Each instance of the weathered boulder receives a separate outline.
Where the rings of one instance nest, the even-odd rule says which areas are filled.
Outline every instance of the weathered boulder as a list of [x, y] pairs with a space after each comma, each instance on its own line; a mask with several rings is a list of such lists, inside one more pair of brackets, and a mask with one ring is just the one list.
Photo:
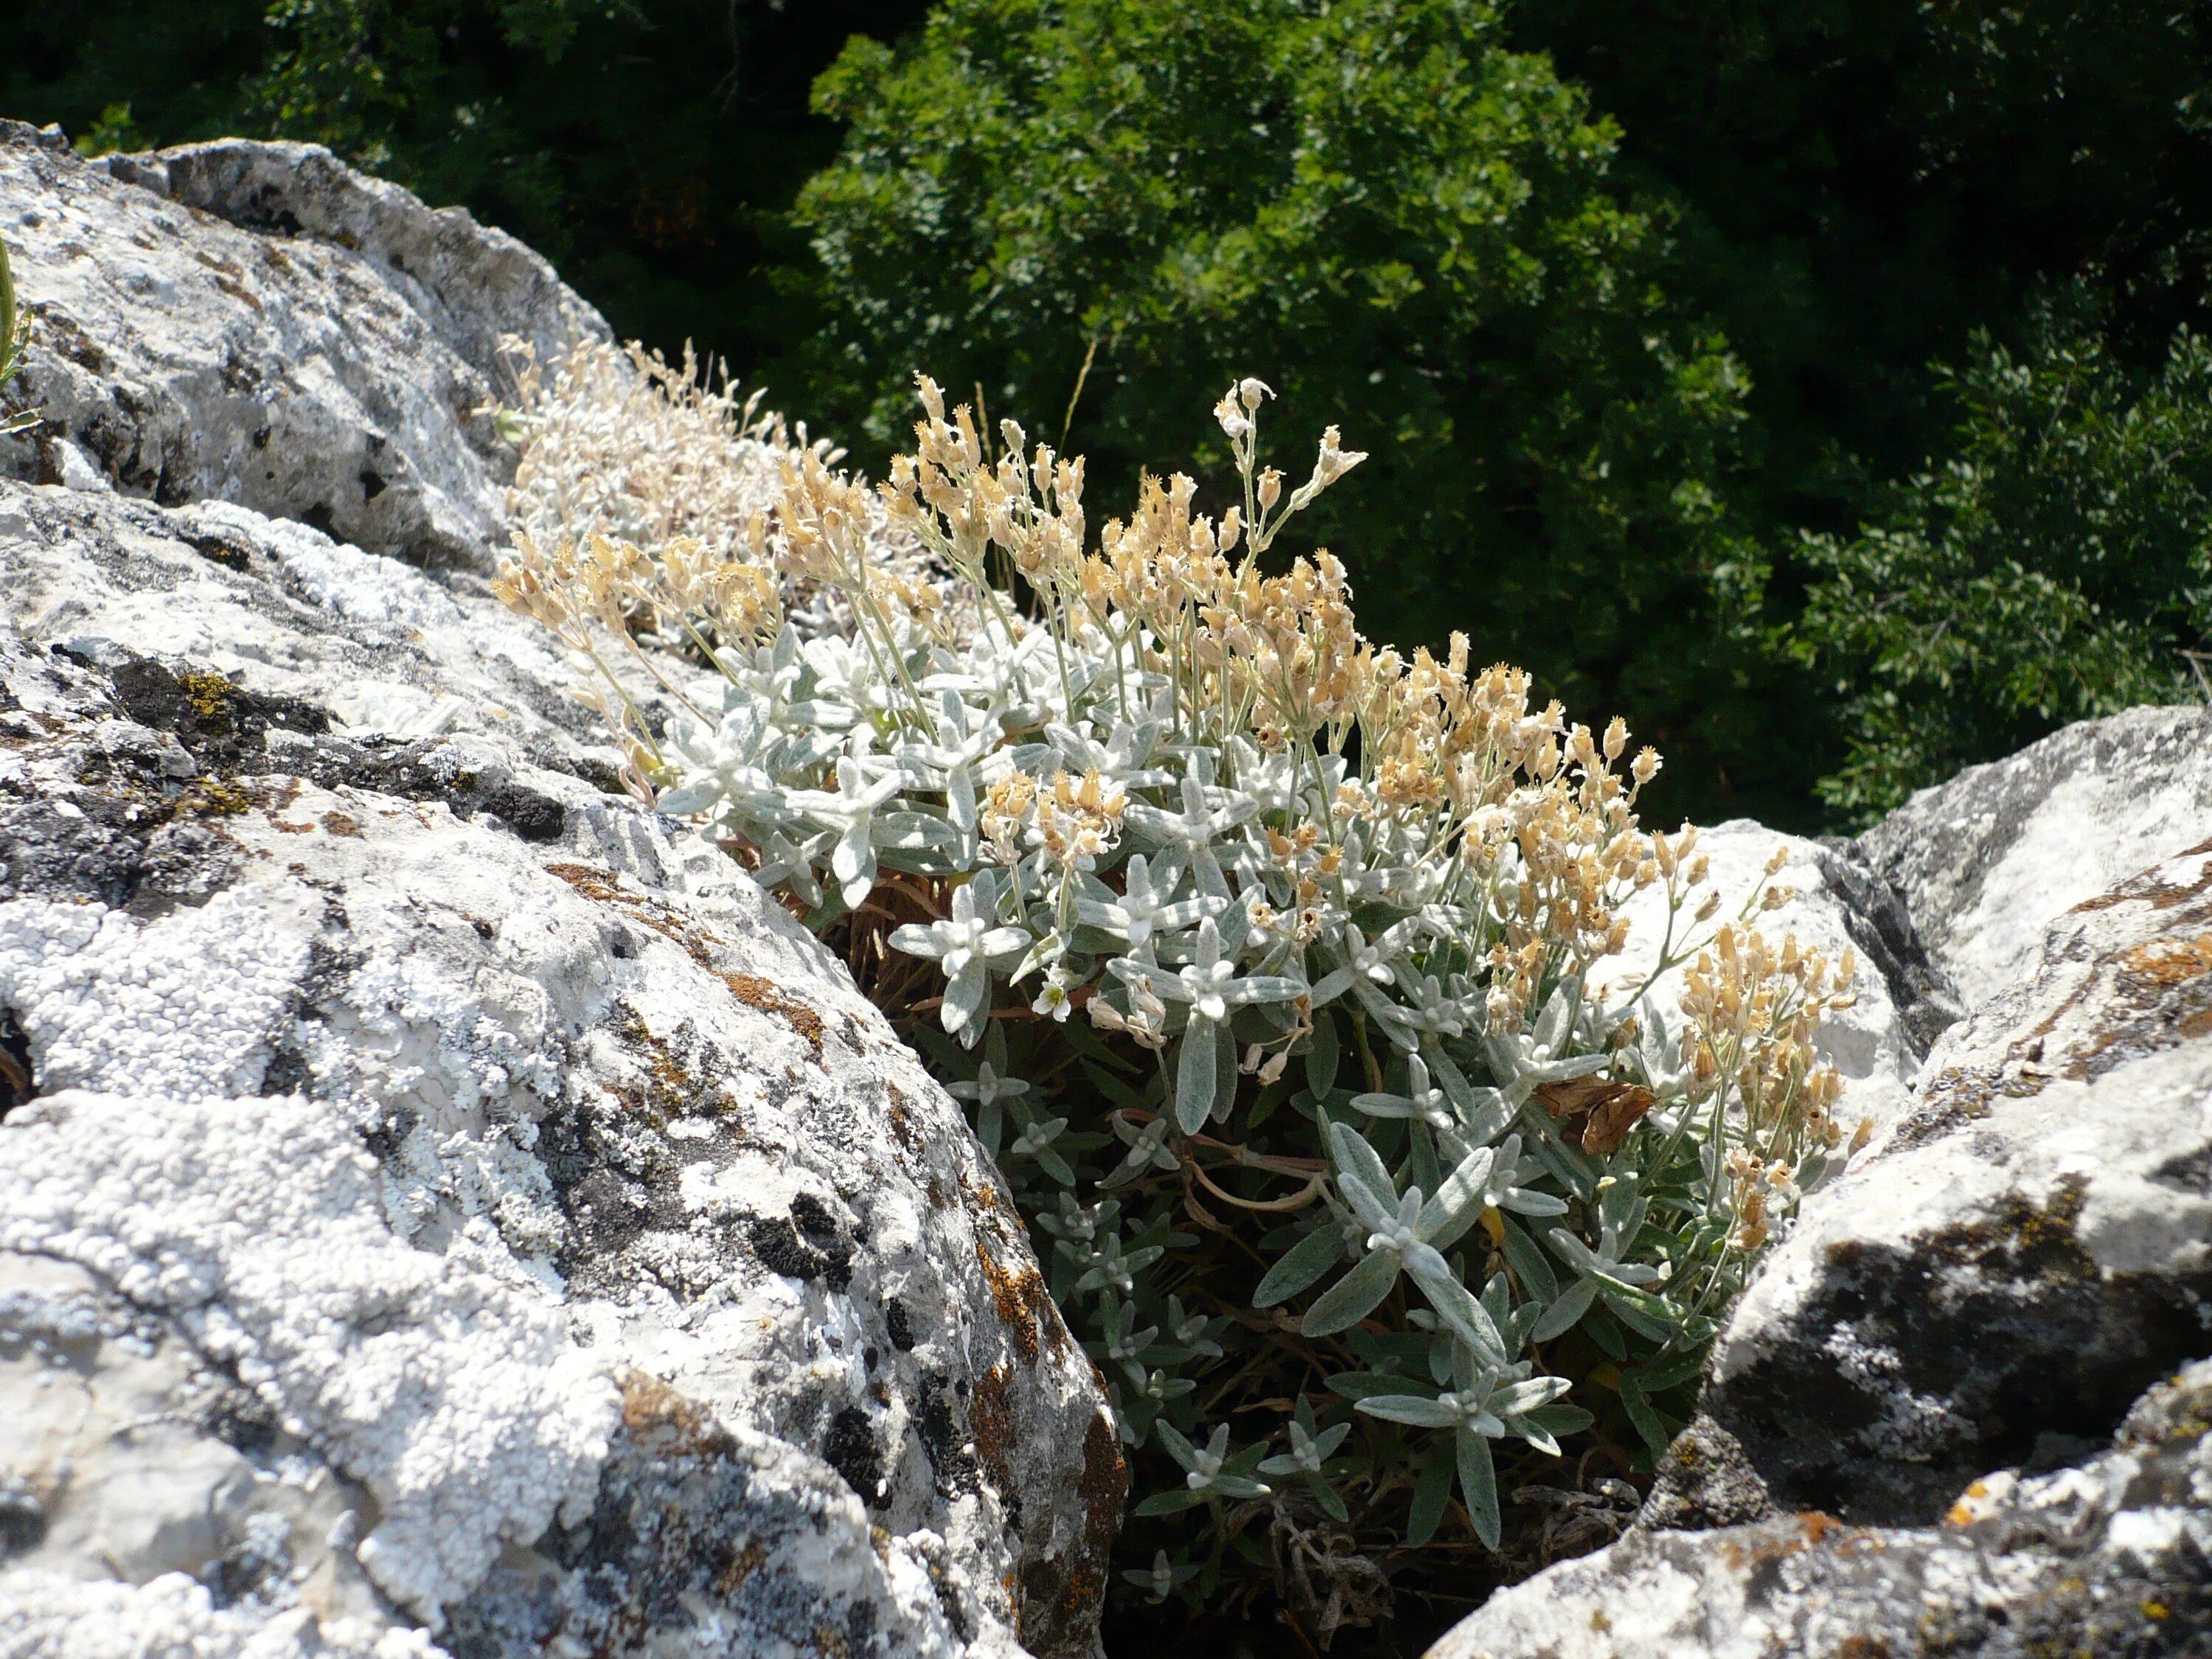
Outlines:
[[1782, 1503], [1881, 1523], [1930, 1520], [1967, 1480], [1999, 1466], [2063, 1462], [2082, 1439], [2102, 1441], [2147, 1385], [2212, 1348], [2199, 1309], [2212, 1281], [2212, 841], [2075, 908], [2050, 928], [2039, 970], [1953, 1028], [1930, 1056], [1914, 1108], [1883, 1152], [1855, 1169], [1815, 1203], [1746, 1293], [1715, 1352], [1705, 1409], [1741, 1443]]
[[0, 1654], [83, 1652], [75, 1632], [170, 1627], [218, 1652], [537, 1653], [943, 1653], [1089, 1654], [1125, 1476], [1095, 1371], [1050, 1305], [1021, 1225], [959, 1113], [830, 957], [723, 855], [621, 795], [559, 661], [526, 623], [409, 568], [222, 502], [170, 510], [118, 495], [0, 483], [0, 1418], [19, 1431], [0, 1437]]
[[1856, 854], [1896, 886], [1933, 963], [1954, 981], [1969, 1007], [1997, 994], [2033, 969], [2046, 925], [2060, 913], [2212, 834], [2212, 708], [2146, 708], [2069, 726], [2005, 760], [1969, 769], [1942, 785], [1919, 793], [1856, 842]]
[[0, 475], [91, 489], [106, 485], [167, 505], [218, 499], [317, 526], [362, 547], [422, 563], [489, 569], [504, 540], [504, 493], [517, 457], [495, 429], [499, 334], [512, 331], [549, 350], [575, 334], [605, 336], [605, 324], [530, 249], [457, 209], [434, 211], [395, 186], [363, 178], [315, 147], [230, 141], [87, 164], [54, 131], [0, 122], [0, 226], [34, 334], [13, 400], [43, 407], [48, 420], [33, 434], [0, 440]]
[[[1501, 1594], [1435, 1649], [1436, 1659], [1816, 1653], [2196, 1654], [2212, 1647], [2212, 1449], [2208, 1449], [2212, 1242], [2212, 842], [2199, 842], [2082, 901], [2046, 927], [2036, 962], [1942, 1037], [1926, 1062], [1910, 1109], [1874, 1154], [1807, 1202], [1800, 1223], [1745, 1294], [1715, 1351], [1700, 1420], [1677, 1442], [1636, 1529], [1619, 1544]], [[2179, 728], [2194, 714], [2147, 710], [2123, 720], [2151, 732]]]
[[1765, 1659], [1784, 1655], [1838, 1659], [1901, 1659], [1918, 1654], [2023, 1659], [2051, 1655], [2134, 1659], [2203, 1655], [2212, 1639], [2212, 1362], [2198, 1362], [2150, 1389], [2131, 1410], [2110, 1449], [2079, 1467], [2040, 1475], [2000, 1474], [1969, 1488], [1939, 1526], [1909, 1530], [1853, 1527], [1813, 1511], [1703, 1533], [1638, 1529], [1600, 1553], [1563, 1564], [1499, 1594], [1431, 1650], [1429, 1659]]

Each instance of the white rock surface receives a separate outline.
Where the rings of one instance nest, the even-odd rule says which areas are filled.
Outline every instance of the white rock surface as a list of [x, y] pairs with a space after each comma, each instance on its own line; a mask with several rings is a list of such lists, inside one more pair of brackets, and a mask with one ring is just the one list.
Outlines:
[[2212, 708], [2142, 708], [2066, 727], [2006, 760], [1969, 769], [1942, 785], [1919, 793], [1856, 843], [1859, 854], [1899, 887], [1932, 959], [1952, 977], [1969, 1007], [2000, 994], [2034, 968], [2046, 926], [2062, 913], [2153, 864], [2212, 837]]
[[[129, 1099], [64, 1090], [12, 1115], [0, 1170], [0, 1247], [22, 1258], [71, 1262], [90, 1270], [136, 1310], [173, 1314], [201, 1353], [254, 1389], [288, 1433], [318, 1448], [336, 1468], [367, 1487], [381, 1515], [356, 1551], [369, 1577], [399, 1606], [431, 1622], [481, 1579], [503, 1546], [532, 1544], [562, 1510], [573, 1522], [589, 1514], [619, 1402], [604, 1365], [568, 1340], [557, 1303], [520, 1270], [501, 1276], [467, 1266], [465, 1256], [411, 1249], [385, 1221], [378, 1167], [342, 1115], [297, 1097], [201, 1098], [155, 1086]], [[118, 1018], [129, 1037], [155, 1044], [179, 1027], [82, 983], [63, 993], [72, 1004]], [[0, 981], [37, 1052], [51, 992], [0, 966]], [[13, 1474], [50, 1489], [71, 1485], [73, 1461], [55, 1457]], [[157, 991], [182, 980], [176, 969], [156, 967], [139, 982]], [[70, 1554], [79, 1566], [98, 1568], [86, 1539]], [[220, 966], [201, 971], [203, 988], [226, 982]]]
[[[619, 1652], [649, 1632], [656, 1655], [814, 1652], [825, 1629], [857, 1655], [992, 1653], [1089, 1654], [1124, 1476], [1094, 1371], [1051, 1309], [1023, 1231], [958, 1113], [832, 960], [722, 856], [619, 796], [558, 664], [518, 620], [407, 568], [226, 504], [168, 511], [122, 496], [0, 483], [0, 1030], [39, 1092], [0, 1118], [0, 1419], [67, 1423], [22, 1449], [0, 1436], [0, 1633], [55, 1629], [56, 1607], [204, 1608], [209, 1652], [377, 1651], [378, 1632], [417, 1631], [474, 1655], [536, 1654], [554, 1627]], [[114, 1496], [137, 1480], [149, 1492], [135, 1520]], [[107, 1406], [70, 1414], [77, 1376]]]
[[605, 335], [605, 325], [532, 251], [456, 209], [434, 212], [396, 187], [362, 178], [314, 147], [229, 141], [89, 165], [52, 133], [0, 123], [0, 226], [34, 333], [10, 403], [41, 406], [47, 422], [31, 434], [0, 440], [0, 474], [84, 489], [105, 483], [166, 504], [222, 500], [320, 526], [362, 546], [426, 563], [488, 569], [505, 540], [503, 492], [516, 462], [488, 413], [501, 384], [495, 337], [504, 329], [550, 348], [574, 333]]
[[2200, 1362], [2152, 1389], [2133, 1409], [2108, 1450], [2078, 1468], [2025, 1479], [2006, 1474], [1970, 1487], [1938, 1527], [1911, 1529], [1852, 1528], [1814, 1512], [1703, 1533], [1636, 1532], [1597, 1554], [1560, 1565], [1498, 1594], [1431, 1650], [1427, 1659], [1765, 1659], [1784, 1655], [1855, 1659], [1936, 1654], [1975, 1659], [2031, 1659], [2031, 1656], [2191, 1656], [2205, 1652], [2208, 1608], [2203, 1564], [2212, 1540], [2211, 1362]]
[[[2200, 841], [2076, 904], [2046, 927], [2034, 964], [1941, 1039], [1887, 1143], [1807, 1202], [1800, 1222], [1740, 1302], [1715, 1352], [1700, 1420], [1675, 1443], [1638, 1527], [1620, 1543], [1499, 1594], [1433, 1650], [1432, 1659], [1762, 1659], [1769, 1654], [2191, 1655], [2212, 1650], [2212, 1603], [2203, 1565], [2212, 1540], [2212, 841]], [[2172, 715], [2142, 710], [2135, 727], [2166, 730]]]
[[2050, 928], [2038, 971], [1953, 1028], [1931, 1055], [1916, 1108], [1888, 1146], [1815, 1200], [1741, 1302], [1716, 1349], [1705, 1409], [1738, 1439], [1784, 1503], [1881, 1522], [1928, 1519], [1972, 1475], [2037, 1458], [2040, 1435], [2102, 1435], [2151, 1379], [2212, 1346], [2197, 1311], [2212, 1285], [2212, 846], [2164, 862], [2069, 913]]
[[[1622, 908], [1632, 929], [1626, 950], [1594, 969], [1590, 983], [1609, 1006], [1622, 1006], [1648, 979], [1664, 947], [1678, 955], [1686, 941], [1704, 941], [1724, 921], [1751, 927], [1775, 941], [1787, 935], [1838, 963], [1847, 950], [1857, 956], [1856, 1003], [1822, 1024], [1815, 1048], [1847, 1080], [1837, 1117], [1847, 1127], [1867, 1116], [1885, 1133], [1911, 1109], [1911, 1088], [1931, 1035], [1952, 1017], [1946, 988], [1929, 975], [1906, 926], [1881, 908], [1870, 874], [1842, 846], [1793, 836], [1741, 818], [1699, 830], [1694, 850], [1710, 861], [1707, 892], [1719, 895], [1719, 909], [1707, 923], [1693, 926], [1691, 915], [1678, 916], [1670, 936], [1663, 893], [1656, 886], [1637, 895]], [[1671, 1026], [1678, 1020], [1679, 969], [1650, 985], [1650, 994]], [[1778, 849], [1785, 860], [1768, 884], [1790, 895], [1777, 909], [1755, 908], [1769, 862]]]

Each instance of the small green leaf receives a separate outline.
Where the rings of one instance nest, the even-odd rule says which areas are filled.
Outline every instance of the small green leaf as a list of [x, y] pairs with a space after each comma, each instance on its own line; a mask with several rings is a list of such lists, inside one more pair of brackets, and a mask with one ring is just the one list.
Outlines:
[[1332, 1013], [1325, 1010], [1316, 1012], [1315, 1027], [1306, 1060], [1307, 1086], [1316, 1099], [1326, 1099], [1333, 1087], [1339, 1067], [1340, 1051], [1334, 1019]]
[[1495, 1468], [1487, 1437], [1463, 1429], [1455, 1435], [1457, 1468], [1462, 1490], [1478, 1537], [1488, 1549], [1497, 1549], [1500, 1534], [1500, 1519], [1497, 1493]]
[[1590, 1412], [1582, 1407], [1567, 1403], [1554, 1403], [1532, 1408], [1521, 1414], [1530, 1422], [1559, 1437], [1576, 1433], [1589, 1427], [1595, 1419]]
[[1379, 1395], [1417, 1391], [1425, 1385], [1419, 1379], [1407, 1376], [1370, 1371], [1337, 1373], [1325, 1377], [1325, 1385], [1340, 1396], [1352, 1401]]
[[1185, 1134], [1194, 1134], [1203, 1129], [1212, 1112], [1215, 1098], [1218, 1043], [1212, 1022], [1193, 1019], [1182, 1037], [1176, 1077], [1176, 1121]]
[[1524, 1290], [1532, 1298], [1548, 1304], [1557, 1300], [1559, 1293], [1557, 1279], [1545, 1255], [1522, 1228], [1510, 1217], [1502, 1217], [1503, 1253]]
[[1662, 1393], [1695, 1378], [1702, 1370], [1707, 1355], [1701, 1349], [1692, 1349], [1668, 1358], [1655, 1357], [1628, 1374], [1647, 1394]]
[[1624, 1376], [1620, 1389], [1620, 1397], [1638, 1431], [1656, 1456], [1664, 1454], [1671, 1438], [1660, 1416], [1651, 1406], [1644, 1390], [1632, 1377]]
[[1449, 1498], [1455, 1470], [1454, 1436], [1430, 1448], [1422, 1459], [1410, 1505], [1406, 1543], [1416, 1548], [1431, 1541], [1441, 1522]]
[[1399, 1273], [1399, 1260], [1388, 1251], [1378, 1250], [1367, 1255], [1309, 1309], [1301, 1328], [1308, 1338], [1330, 1335], [1356, 1325], [1383, 1301], [1396, 1282]]
[[1327, 1222], [1300, 1241], [1271, 1267], [1254, 1294], [1253, 1307], [1262, 1310], [1277, 1304], [1310, 1288], [1340, 1259], [1344, 1251], [1340, 1237], [1333, 1224]]
[[1199, 1506], [1205, 1502], [1204, 1495], [1192, 1489], [1163, 1491], [1146, 1498], [1134, 1506], [1133, 1512], [1135, 1516], [1146, 1517], [1170, 1515]]
[[1340, 1523], [1348, 1522], [1350, 1518], [1348, 1510], [1342, 1498], [1322, 1475], [1310, 1474], [1305, 1478], [1308, 1490], [1324, 1510]]

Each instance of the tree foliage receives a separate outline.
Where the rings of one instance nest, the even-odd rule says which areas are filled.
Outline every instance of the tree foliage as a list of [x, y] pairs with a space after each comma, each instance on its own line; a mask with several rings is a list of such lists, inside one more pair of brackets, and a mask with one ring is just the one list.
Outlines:
[[[1255, 367], [1375, 451], [1382, 483], [1317, 516], [1354, 561], [1376, 631], [1409, 645], [1462, 628], [1577, 704], [1618, 707], [1674, 757], [1647, 807], [1786, 823], [1858, 811], [1929, 771], [2100, 704], [2024, 704], [2020, 718], [1875, 738], [1859, 703], [1877, 653], [1835, 645], [1831, 622], [1799, 631], [1819, 540], [1884, 521], [1915, 475], [1942, 475], [1968, 422], [1964, 378], [1931, 366], [2031, 359], [2039, 295], [2077, 287], [2095, 302], [2081, 336], [2118, 386], [2155, 378], [2176, 329], [2212, 332], [2212, 58], [2200, 8], [2090, 5], [2085, 0], [51, 0], [16, 24], [0, 100], [98, 150], [242, 131], [316, 139], [543, 247], [624, 331], [675, 352], [687, 337], [878, 464], [902, 438], [906, 373], [924, 367], [1127, 478], [1140, 468], [1223, 459], [1192, 416], [1231, 366]], [[2150, 452], [2106, 448], [2104, 463], [2133, 466]]]
[[0, 65], [0, 106], [11, 115], [58, 122], [92, 153], [237, 134], [314, 141], [441, 205], [458, 202], [538, 247], [625, 334], [679, 349], [687, 338], [748, 372], [814, 325], [806, 289], [775, 276], [807, 256], [780, 216], [806, 176], [836, 153], [836, 127], [807, 112], [806, 84], [853, 29], [897, 32], [920, 17], [924, 0], [864, 0], [805, 8], [728, 0], [150, 0], [123, 9], [82, 0], [48, 0], [11, 24], [14, 61]]
[[1218, 463], [1222, 441], [1196, 416], [1235, 365], [1251, 365], [1297, 406], [1329, 409], [1375, 457], [1358, 501], [1322, 504], [1315, 533], [1350, 560], [1380, 636], [1413, 645], [1466, 629], [1479, 658], [1517, 655], [1563, 696], [1623, 704], [1708, 787], [1719, 747], [1708, 735], [1743, 719], [1741, 674], [1723, 665], [1706, 577], [1736, 550], [1729, 500], [1747, 378], [1717, 333], [1669, 293], [1670, 210], [1626, 200], [1608, 177], [1620, 133], [1540, 57], [1510, 50], [1488, 0], [951, 1], [901, 49], [855, 40], [817, 88], [818, 106], [848, 124], [843, 153], [799, 198], [830, 293], [829, 399], [881, 447], [901, 434], [915, 366], [1052, 433], [1065, 423], [1104, 477], [1128, 477], [1192, 453]]
[[2130, 371], [2082, 318], [2046, 306], [2026, 348], [2018, 355], [1978, 333], [1972, 358], [1941, 382], [1960, 411], [1949, 459], [1886, 491], [1880, 514], [1852, 536], [1814, 535], [1805, 550], [1817, 579], [1795, 640], [1803, 657], [1827, 671], [1844, 715], [1848, 757], [1820, 785], [1824, 798], [1856, 819], [1870, 817], [1975, 761], [2010, 752], [2057, 725], [2144, 703], [2183, 701], [2202, 688], [2187, 653], [2212, 639], [2212, 344], [2184, 328], [2157, 372]]

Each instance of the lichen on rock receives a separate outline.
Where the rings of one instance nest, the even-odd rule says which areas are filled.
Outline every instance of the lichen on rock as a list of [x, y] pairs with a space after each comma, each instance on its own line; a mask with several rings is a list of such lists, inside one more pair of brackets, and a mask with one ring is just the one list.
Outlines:
[[[380, 550], [343, 544], [302, 518], [315, 504], [183, 454], [165, 483], [0, 482], [0, 1653], [94, 1654], [90, 1632], [191, 1641], [197, 1651], [535, 1655], [564, 1629], [605, 1652], [1091, 1656], [1120, 1456], [1088, 1362], [1047, 1307], [1010, 1328], [981, 1262], [1036, 1272], [957, 1107], [854, 989], [841, 965], [712, 849], [680, 841], [625, 791], [569, 670], [468, 581], [383, 556], [489, 560], [494, 531], [428, 493], [413, 519], [311, 514]], [[498, 331], [529, 332], [576, 303], [520, 245], [439, 214], [311, 150], [252, 144], [88, 167], [11, 129], [0, 233], [82, 240], [21, 261], [42, 349], [98, 352], [36, 388], [76, 431], [142, 374], [159, 415], [220, 435], [237, 410], [197, 380], [218, 301], [170, 315], [110, 281], [134, 259], [241, 264], [222, 330], [286, 327], [325, 342], [334, 376], [398, 374], [450, 406], [384, 428], [398, 480], [498, 464], [471, 446], [480, 388], [461, 371]], [[392, 331], [391, 351], [345, 359], [340, 288]]]

